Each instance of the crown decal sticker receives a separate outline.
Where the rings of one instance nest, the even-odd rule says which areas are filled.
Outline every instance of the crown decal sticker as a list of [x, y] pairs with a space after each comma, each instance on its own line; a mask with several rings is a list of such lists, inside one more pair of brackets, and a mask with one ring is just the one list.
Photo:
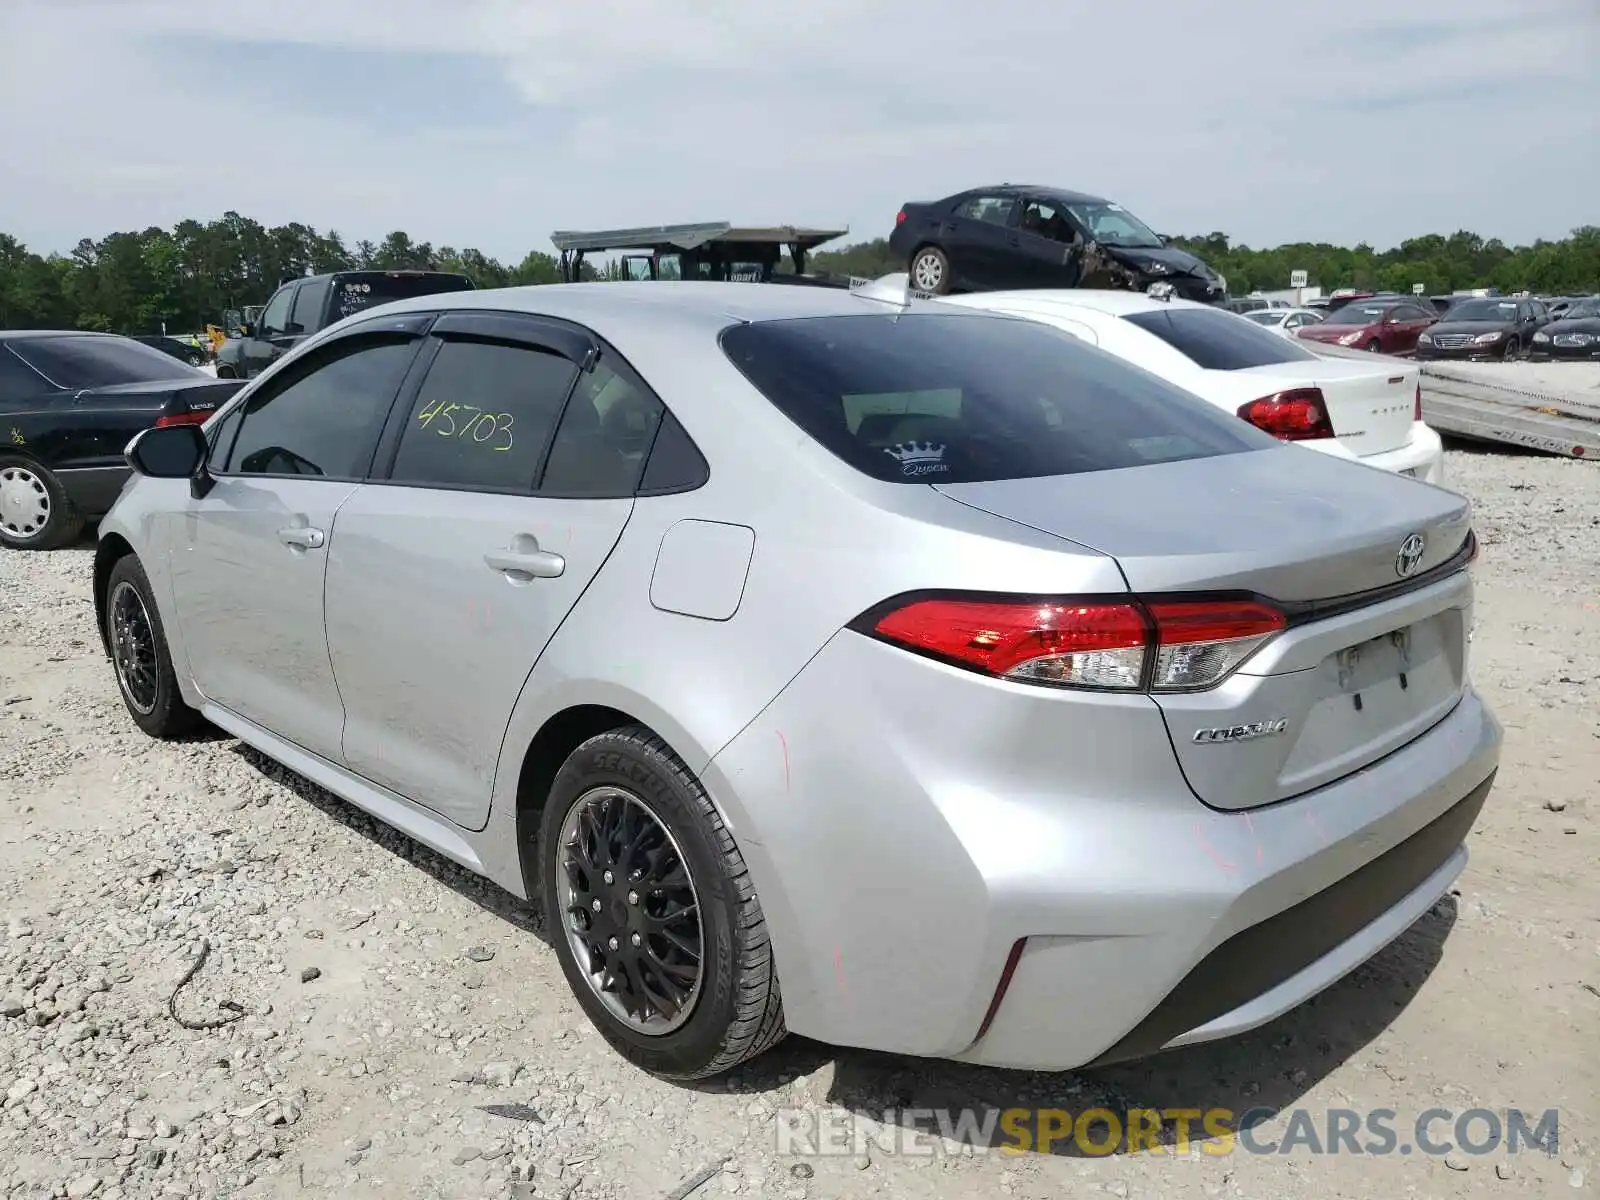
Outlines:
[[949, 469], [943, 460], [947, 448], [942, 444], [912, 440], [884, 448], [886, 453], [900, 463], [903, 475], [917, 475], [943, 472]]

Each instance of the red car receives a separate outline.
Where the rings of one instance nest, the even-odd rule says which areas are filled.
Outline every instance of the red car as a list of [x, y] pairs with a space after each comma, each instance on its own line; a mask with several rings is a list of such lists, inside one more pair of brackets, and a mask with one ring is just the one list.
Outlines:
[[1323, 322], [1303, 326], [1295, 333], [1300, 338], [1390, 354], [1405, 354], [1415, 351], [1420, 333], [1439, 319], [1436, 310], [1409, 300], [1365, 299], [1352, 301], [1331, 313]]

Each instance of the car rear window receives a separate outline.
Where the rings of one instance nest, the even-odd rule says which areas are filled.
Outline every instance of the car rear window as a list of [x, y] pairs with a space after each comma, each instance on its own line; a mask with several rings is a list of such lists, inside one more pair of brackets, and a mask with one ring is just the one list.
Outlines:
[[794, 423], [836, 456], [868, 476], [888, 482], [951, 484], [1082, 473], [1244, 452], [1277, 445], [1276, 440], [1175, 386], [1042, 323], [997, 317], [904, 313], [802, 318], [731, 326], [720, 335], [723, 352], [754, 386]]
[[333, 321], [350, 316], [372, 306], [417, 296], [474, 290], [472, 279], [462, 275], [431, 273], [361, 273], [363, 274], [334, 276], [333, 283], [335, 298], [330, 317]]
[[85, 335], [70, 335], [57, 337], [21, 338], [10, 343], [13, 352], [54, 384], [65, 389], [95, 388], [123, 384], [192, 379], [200, 374], [177, 359], [148, 345], [124, 337]]
[[1248, 319], [1209, 307], [1175, 307], [1124, 315], [1125, 320], [1159, 338], [1203, 369], [1228, 371], [1317, 359], [1315, 355]]

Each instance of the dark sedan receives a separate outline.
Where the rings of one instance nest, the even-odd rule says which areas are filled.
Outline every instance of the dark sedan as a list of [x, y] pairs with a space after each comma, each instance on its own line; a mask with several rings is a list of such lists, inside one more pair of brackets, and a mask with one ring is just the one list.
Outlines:
[[912, 287], [931, 294], [1020, 289], [1107, 288], [1144, 291], [1157, 282], [1171, 285], [1178, 297], [1215, 304], [1226, 300], [1226, 280], [1197, 257], [1171, 245], [1122, 206], [1094, 196], [1048, 187], [1006, 184], [967, 190], [932, 202], [913, 202], [902, 205], [888, 243], [893, 256], [906, 264]]
[[158, 350], [192, 367], [200, 367], [207, 361], [208, 355], [199, 347], [181, 339], [163, 335], [131, 335], [133, 340]]
[[1560, 319], [1553, 321], [1534, 333], [1531, 340], [1529, 357], [1534, 360], [1558, 360], [1585, 361], [1600, 360], [1600, 297], [1574, 302]]
[[1416, 348], [1417, 359], [1430, 360], [1453, 359], [1515, 359], [1531, 344], [1535, 334], [1548, 320], [1542, 305], [1519, 298], [1484, 298], [1466, 300], [1457, 304], [1442, 318], [1419, 336]]
[[239, 381], [220, 381], [154, 348], [122, 336], [78, 332], [0, 331], [0, 545], [16, 549], [49, 549], [73, 542], [85, 522], [106, 513], [131, 472], [122, 455], [129, 440], [151, 426], [203, 423], [222, 400], [244, 385]]

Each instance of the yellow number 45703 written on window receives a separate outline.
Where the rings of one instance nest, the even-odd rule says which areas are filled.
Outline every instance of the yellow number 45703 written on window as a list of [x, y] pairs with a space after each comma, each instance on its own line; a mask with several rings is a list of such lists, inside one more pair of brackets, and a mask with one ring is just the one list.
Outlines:
[[[514, 446], [513, 414], [488, 412], [477, 407], [436, 400], [425, 405], [417, 414], [418, 424], [427, 429], [437, 419], [442, 422], [435, 430], [440, 436], [461, 438], [497, 451], [508, 451]], [[493, 441], [498, 444], [486, 446]], [[496, 439], [503, 439], [502, 445]]]

